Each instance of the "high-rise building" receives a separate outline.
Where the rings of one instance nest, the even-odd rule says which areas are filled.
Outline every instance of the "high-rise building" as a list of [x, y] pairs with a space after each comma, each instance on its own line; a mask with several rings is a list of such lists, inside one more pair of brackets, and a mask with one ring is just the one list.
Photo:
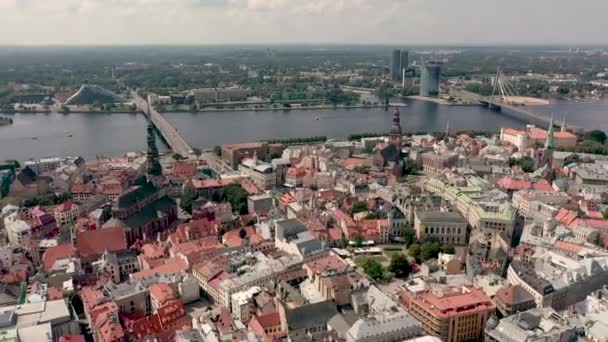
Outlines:
[[400, 63], [399, 76], [399, 80], [401, 80], [403, 76], [403, 70], [408, 68], [409, 62], [409, 52], [406, 50], [401, 50], [400, 53]]
[[439, 93], [439, 89], [441, 70], [441, 64], [437, 62], [430, 61], [423, 64], [421, 68], [420, 89], [420, 96], [437, 96]]
[[395, 49], [392, 53], [391, 59], [390, 72], [391, 80], [394, 81], [399, 81], [401, 78], [401, 51], [397, 49]]
[[409, 60], [409, 54], [407, 50], [402, 50], [396, 49], [392, 51], [391, 60], [390, 70], [391, 80], [395, 82], [401, 82], [403, 78], [403, 70], [408, 68]]

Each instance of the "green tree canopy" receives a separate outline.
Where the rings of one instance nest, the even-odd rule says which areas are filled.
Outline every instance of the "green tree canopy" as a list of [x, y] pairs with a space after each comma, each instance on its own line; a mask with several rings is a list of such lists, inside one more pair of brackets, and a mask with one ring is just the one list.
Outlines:
[[415, 232], [413, 228], [409, 227], [404, 227], [403, 230], [403, 234], [406, 246], [408, 246], [412, 245], [415, 239]]
[[421, 245], [417, 243], [415, 243], [411, 245], [408, 250], [409, 255], [411, 256], [418, 261], [420, 260], [421, 250]]
[[352, 241], [354, 242], [356, 247], [361, 247], [363, 245], [364, 239], [362, 235], [360, 234], [354, 234], [353, 239]]
[[601, 144], [605, 143], [607, 139], [607, 136], [605, 132], [600, 130], [591, 130], [593, 131], [586, 132], [584, 135], [584, 140], [590, 140], [595, 141]]
[[368, 208], [368, 207], [366, 202], [359, 201], [359, 202], [354, 203], [350, 210], [350, 214], [353, 215], [360, 212], [366, 211]]
[[180, 205], [181, 209], [190, 214], [192, 214], [192, 204], [195, 199], [196, 199], [195, 196], [194, 192], [191, 187], [187, 186], [184, 190], [181, 198]]
[[404, 278], [408, 277], [412, 270], [412, 268], [407, 256], [401, 253], [397, 253], [392, 255], [388, 270], [394, 273], [396, 277], [400, 278]]
[[385, 276], [385, 271], [383, 267], [379, 262], [371, 258], [366, 260], [363, 266], [363, 268], [366, 274], [371, 278], [375, 280], [380, 280], [384, 278]]

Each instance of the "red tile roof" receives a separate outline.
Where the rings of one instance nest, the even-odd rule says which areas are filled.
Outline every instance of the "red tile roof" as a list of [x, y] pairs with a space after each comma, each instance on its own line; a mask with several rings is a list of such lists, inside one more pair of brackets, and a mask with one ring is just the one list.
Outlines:
[[531, 296], [524, 288], [519, 285], [513, 285], [506, 288], [503, 288], [496, 291], [496, 299], [499, 301], [508, 305], [515, 305], [530, 301], [534, 301], [534, 297]]
[[166, 263], [156, 267], [149, 269], [133, 273], [130, 275], [131, 279], [142, 279], [156, 274], [171, 273], [175, 273], [188, 270], [188, 265], [186, 261], [181, 258], [174, 258]]
[[166, 247], [155, 244], [148, 243], [148, 244], [143, 245], [140, 249], [140, 250], [142, 254], [145, 258], [156, 259], [162, 258], [166, 255], [165, 254]]
[[50, 271], [57, 260], [70, 257], [75, 256], [75, 251], [74, 247], [70, 244], [64, 244], [47, 248], [42, 257], [42, 265], [44, 270], [48, 272]]
[[55, 287], [49, 286], [47, 290], [47, 299], [50, 300], [55, 300], [64, 298], [64, 294], [63, 290]]
[[84, 336], [82, 335], [64, 335], [59, 337], [59, 342], [84, 342], [86, 341]]
[[419, 293], [412, 301], [423, 308], [434, 316], [439, 317], [444, 317], [466, 315], [481, 312], [489, 311], [493, 312], [495, 309], [495, 305], [485, 293], [480, 289], [471, 287], [467, 287], [460, 291], [454, 291], [450, 293], [446, 293], [442, 296], [438, 296], [431, 292], [427, 292]]
[[183, 304], [178, 300], [169, 300], [167, 303], [158, 308], [157, 312], [150, 316], [139, 319], [131, 324], [130, 334], [134, 340], [142, 340], [150, 336], [154, 336], [163, 341], [172, 340], [175, 338], [175, 334], [177, 330], [187, 329], [191, 329], [191, 322], [186, 316]]
[[56, 212], [65, 213], [69, 212], [77, 208], [78, 207], [73, 201], [69, 200], [65, 202], [64, 202], [56, 207]]
[[173, 172], [172, 172], [174, 176], [179, 177], [191, 178], [195, 176], [196, 174], [197, 168], [195, 163], [191, 162], [178, 162], [174, 164], [173, 168]]
[[76, 248], [80, 257], [87, 257], [101, 255], [106, 251], [113, 252], [119, 251], [127, 249], [127, 243], [124, 229], [121, 227], [109, 228], [89, 231], [78, 233], [76, 237]]
[[306, 268], [307, 267], [312, 271], [317, 274], [322, 273], [326, 271], [332, 270], [340, 273], [345, 271], [349, 269], [349, 265], [339, 257], [334, 255], [330, 255], [311, 262], [306, 263]]
[[559, 240], [554, 243], [554, 248], [562, 250], [569, 253], [575, 253], [573, 254], [579, 253], [582, 249], [583, 251], [584, 247], [580, 245], [573, 243], [560, 240]]
[[150, 296], [154, 298], [160, 305], [163, 305], [170, 300], [176, 298], [176, 294], [172, 287], [167, 284], [163, 283], [156, 283], [149, 286]]

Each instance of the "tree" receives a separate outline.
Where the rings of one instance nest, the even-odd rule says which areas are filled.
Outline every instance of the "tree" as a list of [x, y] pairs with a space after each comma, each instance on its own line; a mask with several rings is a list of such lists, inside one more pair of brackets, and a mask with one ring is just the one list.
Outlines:
[[192, 154], [194, 154], [197, 158], [198, 160], [202, 154], [202, 150], [199, 148], [192, 148]]
[[385, 83], [381, 85], [376, 89], [376, 96], [381, 100], [383, 104], [387, 105], [390, 101], [390, 97], [393, 96], [393, 86], [387, 83]]
[[366, 274], [371, 278], [375, 280], [379, 280], [384, 278], [385, 274], [385, 271], [383, 267], [379, 262], [371, 258], [366, 260], [363, 266], [363, 268]]
[[181, 199], [180, 203], [180, 207], [186, 212], [190, 214], [192, 214], [192, 204], [195, 199], [195, 195], [194, 192], [191, 187], [187, 186], [184, 190]]
[[405, 158], [403, 166], [403, 171], [404, 175], [409, 175], [416, 174], [418, 170], [417, 164], [414, 162], [409, 158]]
[[353, 239], [352, 241], [354, 242], [356, 247], [361, 247], [363, 245], [364, 239], [362, 235], [360, 234], [354, 234]]
[[605, 143], [607, 139], [607, 136], [605, 132], [600, 130], [591, 130], [593, 131], [586, 132], [584, 135], [584, 140], [589, 140], [597, 142], [601, 144]]
[[403, 229], [403, 233], [404, 239], [406, 246], [411, 246], [415, 239], [415, 230], [410, 227], [404, 227]]
[[372, 220], [376, 220], [380, 219], [380, 217], [379, 213], [375, 212], [370, 212], [365, 218], [365, 219]]
[[420, 258], [423, 262], [424, 261], [431, 259], [436, 258], [441, 250], [441, 244], [438, 242], [433, 242], [427, 241], [422, 245], [420, 254]]
[[173, 159], [177, 161], [183, 160], [186, 159], [186, 158], [182, 156], [182, 155], [178, 153], [174, 153], [172, 156]]
[[221, 146], [217, 145], [215, 145], [213, 149], [216, 156], [221, 157], [222, 151]]
[[411, 245], [408, 250], [409, 255], [411, 256], [418, 261], [420, 260], [421, 250], [421, 245], [417, 243], [415, 243]]
[[60, 110], [61, 113], [65, 114], [70, 113], [70, 109], [69, 107], [65, 105], [61, 105]]
[[608, 219], [608, 209], [606, 209], [603, 213], [603, 217], [604, 219]]
[[354, 203], [350, 210], [350, 214], [353, 215], [360, 212], [366, 211], [368, 208], [368, 207], [366, 202], [359, 201], [359, 202]]
[[147, 125], [147, 143], [148, 147], [147, 156], [147, 171], [148, 175], [153, 176], [162, 176], [162, 168], [159, 161], [159, 156], [158, 149], [156, 145], [156, 138], [155, 129], [151, 122]]
[[407, 256], [401, 253], [397, 253], [392, 255], [390, 263], [388, 269], [390, 272], [394, 273], [396, 277], [400, 278], [404, 278], [408, 277], [412, 270], [412, 268]]
[[239, 236], [242, 240], [243, 239], [247, 236], [247, 233], [245, 229], [241, 228], [239, 232]]
[[224, 190], [223, 199], [230, 203], [234, 212], [243, 215], [248, 213], [247, 202], [248, 193], [246, 192], [240, 184], [231, 184], [226, 186]]
[[442, 253], [451, 254], [455, 254], [455, 250], [454, 246], [450, 245], [443, 245], [441, 248]]

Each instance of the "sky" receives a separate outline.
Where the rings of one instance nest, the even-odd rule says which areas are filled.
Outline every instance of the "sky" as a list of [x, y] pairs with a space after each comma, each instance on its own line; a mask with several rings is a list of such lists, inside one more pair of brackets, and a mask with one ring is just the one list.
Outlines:
[[0, 0], [0, 45], [24, 45], [203, 44], [326, 43], [355, 44], [455, 44], [608, 44], [608, 26], [605, 17], [608, 12], [608, 0], [328, 0]]

